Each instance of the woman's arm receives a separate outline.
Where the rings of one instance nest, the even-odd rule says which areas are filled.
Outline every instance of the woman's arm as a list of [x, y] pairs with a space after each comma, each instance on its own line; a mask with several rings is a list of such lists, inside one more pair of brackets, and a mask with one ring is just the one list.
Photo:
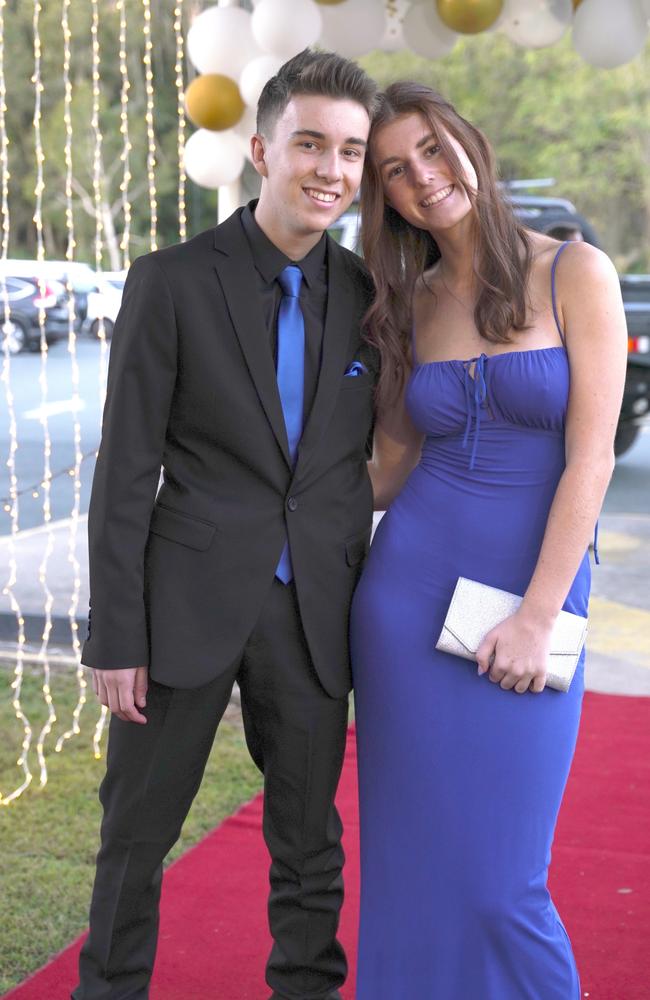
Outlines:
[[379, 411], [375, 423], [372, 459], [367, 463], [373, 489], [375, 510], [385, 510], [399, 493], [410, 473], [419, 460], [424, 436], [414, 427], [407, 412], [402, 391], [398, 400], [391, 407]]
[[[398, 397], [390, 406], [380, 407], [376, 415], [373, 439], [373, 452], [368, 467], [373, 489], [375, 510], [386, 510], [401, 490], [408, 477], [419, 461], [424, 435], [415, 428], [406, 409], [405, 396], [408, 380], [413, 364], [413, 358], [404, 358], [407, 368], [405, 378]], [[431, 296], [422, 275], [415, 284], [410, 321], [413, 326], [423, 321], [423, 309], [430, 304]]]
[[627, 342], [626, 322], [618, 277], [610, 260], [594, 246], [577, 243], [565, 250], [557, 274], [557, 291], [570, 365], [570, 390], [565, 432], [566, 464], [551, 505], [539, 558], [519, 611], [487, 636], [479, 651], [479, 672], [490, 671], [490, 678], [505, 688], [543, 690], [551, 629], [564, 602], [592, 536], [614, 465], [613, 443], [622, 399], [626, 368]]

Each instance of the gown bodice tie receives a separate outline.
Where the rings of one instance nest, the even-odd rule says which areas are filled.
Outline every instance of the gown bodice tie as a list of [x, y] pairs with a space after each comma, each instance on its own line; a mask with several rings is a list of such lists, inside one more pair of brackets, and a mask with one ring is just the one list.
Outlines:
[[483, 353], [477, 357], [464, 362], [464, 381], [466, 412], [466, 420], [463, 441], [463, 449], [468, 446], [473, 421], [474, 423], [474, 432], [469, 463], [469, 469], [474, 468], [479, 441], [481, 421], [487, 397], [486, 367], [487, 355]]

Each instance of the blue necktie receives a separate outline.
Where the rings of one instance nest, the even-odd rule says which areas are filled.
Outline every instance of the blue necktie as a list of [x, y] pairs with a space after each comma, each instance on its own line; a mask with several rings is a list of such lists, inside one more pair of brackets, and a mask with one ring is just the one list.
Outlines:
[[[304, 392], [304, 361], [305, 349], [304, 320], [299, 299], [300, 289], [303, 275], [299, 266], [289, 265], [283, 269], [278, 279], [283, 292], [278, 315], [277, 328], [277, 381], [286, 427], [291, 461], [295, 463], [302, 431]], [[275, 574], [284, 584], [290, 583], [293, 576], [288, 540], [286, 540]]]

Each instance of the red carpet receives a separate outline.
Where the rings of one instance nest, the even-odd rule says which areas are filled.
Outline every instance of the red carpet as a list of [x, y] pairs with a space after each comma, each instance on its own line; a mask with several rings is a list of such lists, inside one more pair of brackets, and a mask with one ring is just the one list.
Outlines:
[[[560, 821], [553, 860], [552, 881], [554, 896], [572, 939], [581, 973], [583, 995], [591, 1000], [648, 1000], [650, 996], [650, 719], [650, 699], [587, 694], [580, 741]], [[258, 797], [239, 811], [169, 869], [164, 882], [160, 946], [150, 1000], [266, 1000], [263, 970], [269, 943], [264, 902], [267, 883], [267, 859], [260, 832], [260, 801]], [[358, 823], [356, 809], [355, 744], [351, 737], [338, 801], [346, 825], [347, 895], [342, 920], [342, 937], [350, 957], [350, 984], [344, 992], [344, 1000], [354, 1000], [354, 948], [358, 902]], [[15, 1000], [67, 1000], [76, 976], [77, 941], [23, 984], [5, 996]]]

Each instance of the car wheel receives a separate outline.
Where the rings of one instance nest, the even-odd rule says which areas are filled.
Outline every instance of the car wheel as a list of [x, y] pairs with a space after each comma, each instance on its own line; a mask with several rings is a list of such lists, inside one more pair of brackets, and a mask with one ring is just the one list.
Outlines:
[[3, 351], [6, 342], [10, 355], [16, 355], [25, 350], [28, 342], [28, 336], [26, 326], [19, 320], [10, 318], [6, 324], [2, 323], [2, 332], [1, 345]]
[[627, 422], [618, 425], [615, 437], [614, 448], [614, 452], [617, 457], [623, 454], [630, 449], [636, 440], [640, 432], [640, 427], [637, 423]]
[[[103, 322], [105, 339], [110, 340], [113, 334], [114, 324], [110, 319], [104, 318]], [[91, 335], [99, 340], [100, 321], [96, 319], [91, 323], [90, 330]]]

